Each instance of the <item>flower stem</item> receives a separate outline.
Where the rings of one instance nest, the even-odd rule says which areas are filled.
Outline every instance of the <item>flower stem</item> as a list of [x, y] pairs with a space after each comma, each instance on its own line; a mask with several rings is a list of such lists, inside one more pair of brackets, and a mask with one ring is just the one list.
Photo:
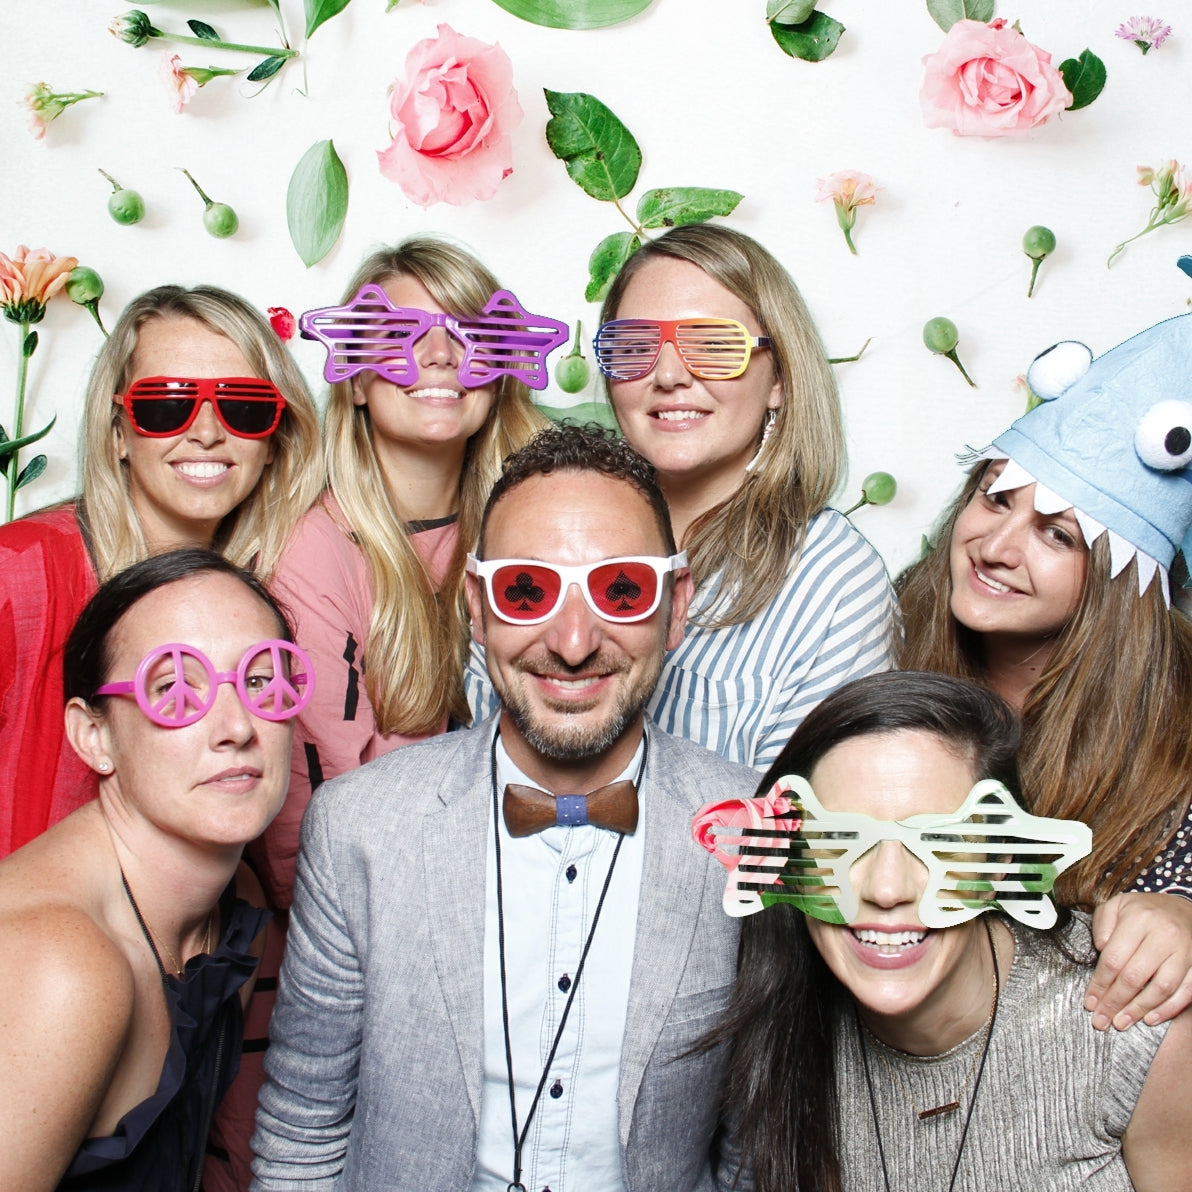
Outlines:
[[843, 234], [847, 245], [852, 255], [857, 255], [857, 251], [853, 242], [851, 235], [851, 230], [848, 228], [842, 228]]
[[847, 509], [842, 511], [842, 515], [847, 517], [853, 512], [862, 507], [870, 503], [866, 497], [863, 494], [861, 499], [857, 501], [854, 505]]
[[1127, 245], [1150, 232], [1160, 225], [1147, 222], [1147, 226], [1137, 234], [1118, 244], [1110, 255], [1107, 260], [1107, 268], [1111, 267], [1114, 261], [1125, 249]]
[[954, 348], [944, 354], [954, 363], [970, 386], [976, 388], [977, 386], [965, 369], [958, 356]]
[[872, 341], [872, 337], [869, 337], [855, 355], [838, 358], [828, 358], [828, 363], [834, 365], [849, 362], [854, 362], [859, 360], [868, 346]]
[[621, 205], [619, 200], [614, 197], [613, 202], [615, 207], [630, 225], [636, 235], [640, 237], [645, 237], [644, 229], [636, 222], [631, 218]]
[[[15, 421], [13, 439], [18, 441], [22, 436], [25, 400], [28, 357], [25, 348], [31, 325], [25, 320], [19, 324], [20, 344], [17, 368]], [[19, 451], [15, 450], [9, 456], [6, 471], [7, 489], [5, 522], [10, 522], [14, 517], [16, 486], [19, 475]]]
[[163, 39], [179, 43], [199, 45], [204, 47], [276, 57], [290, 58], [298, 56], [298, 51], [289, 48], [259, 46], [198, 37], [173, 33], [158, 32], [157, 36]]
[[1037, 275], [1042, 262], [1044, 258], [1042, 257], [1033, 258], [1033, 263], [1027, 296], [1030, 299], [1033, 295], [1033, 291]]

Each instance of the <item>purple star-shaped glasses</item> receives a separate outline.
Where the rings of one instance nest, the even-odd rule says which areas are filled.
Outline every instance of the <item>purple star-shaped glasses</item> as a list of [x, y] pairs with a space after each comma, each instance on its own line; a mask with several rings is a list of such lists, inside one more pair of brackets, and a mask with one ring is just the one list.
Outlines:
[[339, 382], [367, 370], [404, 387], [415, 383], [420, 372], [412, 354], [413, 345], [434, 326], [444, 326], [465, 348], [457, 376], [464, 388], [477, 388], [509, 375], [538, 390], [547, 387], [546, 356], [569, 338], [567, 324], [525, 311], [511, 291], [497, 289], [479, 315], [466, 317], [394, 306], [380, 285], [366, 283], [348, 304], [304, 312], [299, 321], [302, 337], [321, 341], [329, 352], [323, 375], [328, 382]]

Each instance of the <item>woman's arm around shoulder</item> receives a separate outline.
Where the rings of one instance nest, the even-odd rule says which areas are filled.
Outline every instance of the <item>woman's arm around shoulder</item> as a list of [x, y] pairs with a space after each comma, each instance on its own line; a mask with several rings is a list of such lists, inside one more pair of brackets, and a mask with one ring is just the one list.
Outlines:
[[0, 1106], [0, 1187], [32, 1192], [54, 1189], [91, 1127], [125, 1047], [131, 1023], [134, 999], [133, 976], [124, 954], [90, 917], [76, 908], [61, 906], [5, 911], [0, 916]]
[[1151, 1065], [1140, 1096], [1123, 1139], [1123, 1150], [1129, 1175], [1137, 1192], [1192, 1192], [1192, 1012], [1186, 1010], [1172, 1021]]

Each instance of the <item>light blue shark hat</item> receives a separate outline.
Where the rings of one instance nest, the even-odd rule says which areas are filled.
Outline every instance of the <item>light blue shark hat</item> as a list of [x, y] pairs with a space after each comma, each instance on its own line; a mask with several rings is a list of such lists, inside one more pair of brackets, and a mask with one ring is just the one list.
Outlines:
[[1089, 545], [1104, 532], [1109, 536], [1112, 576], [1116, 576], [1137, 557], [1140, 596], [1158, 571], [1166, 600], [1170, 603], [1168, 571], [1178, 550], [1192, 562], [1192, 313], [1169, 319], [1140, 333], [1096, 359], [1084, 344], [1066, 340], [1038, 356], [1028, 370], [1027, 383], [1041, 402], [983, 450], [968, 454], [968, 461], [984, 458], [1009, 461], [989, 491], [1004, 491], [1035, 483], [1034, 508], [1047, 515], [1071, 508]]

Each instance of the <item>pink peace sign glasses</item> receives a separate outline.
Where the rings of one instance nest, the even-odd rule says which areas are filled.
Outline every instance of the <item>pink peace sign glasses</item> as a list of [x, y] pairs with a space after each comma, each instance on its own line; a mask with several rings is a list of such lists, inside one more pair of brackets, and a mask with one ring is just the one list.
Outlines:
[[139, 663], [134, 680], [109, 682], [98, 688], [95, 695], [133, 695], [145, 716], [163, 728], [180, 728], [200, 721], [216, 702], [219, 684], [232, 683], [243, 706], [253, 715], [269, 721], [282, 721], [298, 715], [313, 697], [315, 682], [313, 665], [308, 655], [292, 642], [272, 638], [247, 648], [235, 671], [217, 672], [208, 657], [196, 648], [182, 643], [163, 644], [150, 651]]

